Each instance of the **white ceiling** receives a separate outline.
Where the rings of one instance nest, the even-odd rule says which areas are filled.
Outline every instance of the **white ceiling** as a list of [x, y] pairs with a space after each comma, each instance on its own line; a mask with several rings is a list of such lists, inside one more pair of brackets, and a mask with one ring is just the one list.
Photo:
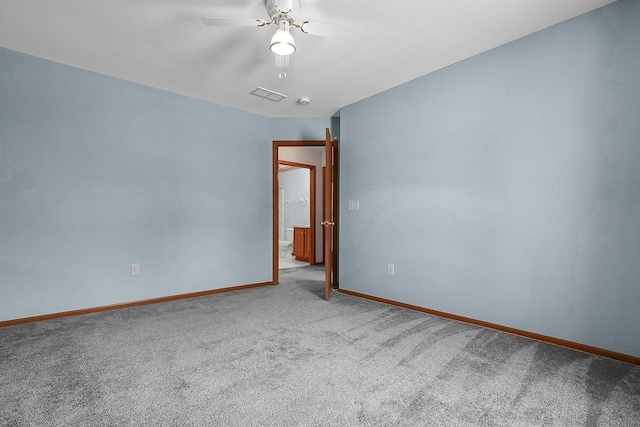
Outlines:
[[[270, 117], [311, 116], [335, 116], [342, 107], [446, 66], [607, 4], [615, 0], [399, 0], [387, 2], [379, 0], [300, 0], [299, 20], [333, 23], [339, 25], [340, 33], [330, 38], [306, 35], [292, 29], [298, 50], [292, 55], [287, 77], [279, 80], [269, 45], [275, 27], [207, 27], [202, 22], [202, 16], [244, 17], [269, 19], [263, 0], [0, 0], [0, 46], [73, 66]], [[286, 99], [276, 103], [248, 94], [259, 86], [287, 95]], [[310, 96], [311, 103], [304, 106], [295, 103], [300, 96]]]

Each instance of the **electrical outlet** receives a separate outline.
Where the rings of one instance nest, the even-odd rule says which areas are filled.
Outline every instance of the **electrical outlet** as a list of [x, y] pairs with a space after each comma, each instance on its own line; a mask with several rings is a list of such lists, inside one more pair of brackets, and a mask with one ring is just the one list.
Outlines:
[[387, 274], [390, 275], [394, 275], [395, 269], [395, 265], [392, 263], [388, 263], [387, 266]]
[[136, 276], [140, 274], [140, 265], [138, 264], [131, 264], [131, 274], [132, 276]]

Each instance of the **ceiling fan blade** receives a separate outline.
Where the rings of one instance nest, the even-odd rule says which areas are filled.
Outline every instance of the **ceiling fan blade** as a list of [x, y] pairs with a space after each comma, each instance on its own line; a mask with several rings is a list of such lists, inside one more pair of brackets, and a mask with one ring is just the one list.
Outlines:
[[203, 17], [202, 19], [204, 24], [208, 26], [263, 26], [268, 24], [268, 22], [262, 19], [254, 18], [234, 18], [212, 17]]
[[330, 37], [336, 35], [340, 27], [338, 25], [318, 22], [313, 22], [305, 21], [299, 25], [300, 30], [304, 33], [324, 37]]

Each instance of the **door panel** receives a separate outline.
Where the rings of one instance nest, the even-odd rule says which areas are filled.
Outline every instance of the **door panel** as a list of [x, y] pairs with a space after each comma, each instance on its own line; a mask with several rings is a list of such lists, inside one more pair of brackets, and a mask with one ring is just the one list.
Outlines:
[[323, 186], [323, 199], [325, 202], [323, 208], [323, 219], [322, 223], [323, 228], [324, 244], [325, 280], [325, 300], [329, 299], [335, 276], [334, 263], [335, 265], [334, 252], [335, 248], [334, 241], [335, 220], [334, 215], [335, 210], [334, 206], [335, 202], [334, 181], [335, 174], [334, 167], [334, 146], [331, 139], [330, 131], [327, 127], [326, 131], [325, 148], [325, 170]]

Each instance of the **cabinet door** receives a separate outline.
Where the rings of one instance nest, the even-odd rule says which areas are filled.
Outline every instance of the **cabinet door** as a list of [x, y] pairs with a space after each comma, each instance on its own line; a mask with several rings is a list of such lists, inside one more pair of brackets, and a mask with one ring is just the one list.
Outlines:
[[311, 248], [311, 246], [310, 229], [305, 229], [305, 234], [304, 232], [305, 237], [304, 254], [306, 260], [310, 260]]
[[301, 258], [305, 256], [305, 237], [306, 237], [305, 233], [305, 229], [296, 227], [294, 227], [293, 250], [293, 256], [297, 258]]
[[311, 241], [309, 233], [309, 228], [294, 227], [293, 254], [296, 259], [302, 261], [310, 261]]

